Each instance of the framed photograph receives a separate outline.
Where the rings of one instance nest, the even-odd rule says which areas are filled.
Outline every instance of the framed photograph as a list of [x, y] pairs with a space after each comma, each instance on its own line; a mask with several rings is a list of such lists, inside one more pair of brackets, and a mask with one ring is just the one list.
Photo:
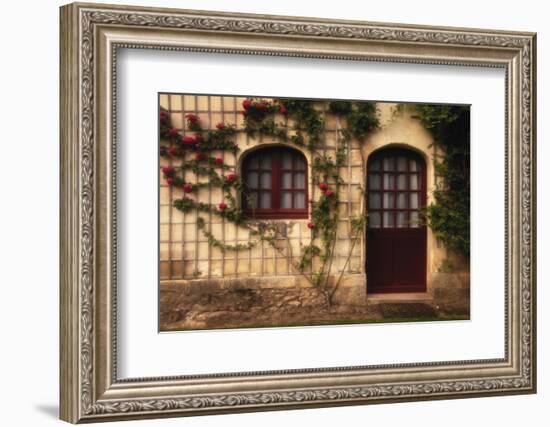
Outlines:
[[74, 423], [82, 422], [529, 393], [536, 391], [535, 282], [535, 34], [529, 33], [87, 4], [73, 4], [61, 7], [61, 419]]

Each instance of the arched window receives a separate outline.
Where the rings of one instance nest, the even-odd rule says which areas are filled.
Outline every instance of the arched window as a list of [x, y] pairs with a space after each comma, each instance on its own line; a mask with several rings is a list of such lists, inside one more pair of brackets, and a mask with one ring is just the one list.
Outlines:
[[242, 168], [245, 185], [242, 200], [242, 205], [245, 213], [249, 218], [278, 219], [286, 218], [295, 219], [308, 217], [307, 186], [307, 163], [303, 154], [296, 150], [286, 147], [279, 146], [259, 149], [251, 153], [245, 158]]

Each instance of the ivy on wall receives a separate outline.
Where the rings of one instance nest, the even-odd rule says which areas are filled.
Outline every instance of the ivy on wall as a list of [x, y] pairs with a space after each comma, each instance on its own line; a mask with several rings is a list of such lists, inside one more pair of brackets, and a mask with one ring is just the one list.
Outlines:
[[[361, 212], [351, 220], [350, 240], [351, 244], [344, 265], [336, 277], [332, 272], [339, 214], [338, 206], [342, 181], [338, 170], [345, 165], [351, 138], [364, 140], [369, 133], [379, 127], [375, 103], [340, 101], [314, 103], [313, 101], [281, 99], [268, 100], [251, 98], [243, 101], [244, 130], [219, 122], [214, 130], [204, 131], [200, 119], [196, 114], [186, 114], [186, 127], [192, 134], [183, 136], [171, 124], [168, 111], [160, 110], [161, 157], [177, 160], [178, 166], [163, 167], [162, 172], [167, 185], [183, 189], [183, 197], [174, 201], [174, 207], [183, 212], [195, 211], [199, 214], [215, 214], [240, 227], [247, 229], [255, 239], [244, 244], [228, 245], [212, 234], [203, 216], [198, 217], [197, 226], [208, 240], [209, 244], [223, 251], [236, 251], [250, 249], [263, 241], [288, 258], [294, 269], [325, 295], [326, 303], [331, 305], [333, 296], [340, 284], [356, 244], [366, 224], [366, 214], [364, 204]], [[260, 221], [245, 218], [236, 198], [246, 188], [234, 169], [224, 164], [222, 157], [216, 157], [211, 153], [227, 151], [237, 153], [238, 147], [234, 140], [236, 132], [244, 131], [250, 138], [266, 135], [308, 151], [312, 160], [311, 168], [313, 185], [317, 186], [321, 192], [321, 197], [311, 201], [311, 218], [307, 226], [311, 231], [311, 242], [303, 247], [299, 262], [294, 262], [289, 255], [290, 242], [274, 221]], [[335, 157], [326, 154], [324, 147], [325, 120], [329, 113], [337, 117], [337, 133]], [[195, 196], [203, 189], [221, 188], [223, 199], [213, 204], [198, 202]], [[207, 177], [207, 182], [197, 183], [199, 175]]]
[[437, 177], [433, 203], [426, 207], [424, 213], [428, 224], [434, 232], [437, 238], [441, 240], [447, 248], [457, 252], [468, 258], [470, 253], [470, 109], [466, 106], [449, 106], [418, 104], [412, 106], [413, 117], [417, 118], [433, 135], [436, 147], [440, 149], [434, 159], [435, 171]]

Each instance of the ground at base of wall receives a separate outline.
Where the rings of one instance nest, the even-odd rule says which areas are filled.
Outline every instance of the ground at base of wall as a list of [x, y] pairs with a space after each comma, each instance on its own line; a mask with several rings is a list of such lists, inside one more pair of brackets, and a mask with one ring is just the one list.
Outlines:
[[469, 319], [469, 312], [443, 312], [430, 304], [421, 302], [401, 303], [377, 303], [360, 305], [338, 304], [327, 305], [324, 296], [315, 288], [295, 290], [288, 289], [227, 289], [213, 293], [186, 293], [180, 285], [162, 285], [160, 295], [160, 331], [269, 327], [321, 325], [425, 321]]

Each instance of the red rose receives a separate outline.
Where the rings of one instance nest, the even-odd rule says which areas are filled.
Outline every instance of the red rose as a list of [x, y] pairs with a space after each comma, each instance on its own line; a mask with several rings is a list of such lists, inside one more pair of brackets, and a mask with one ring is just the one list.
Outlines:
[[179, 135], [179, 134], [176, 128], [170, 128], [168, 132], [168, 135], [171, 137], [175, 137]]
[[177, 151], [176, 147], [171, 147], [168, 149], [168, 153], [172, 156], [176, 156], [177, 155]]
[[160, 113], [160, 120], [164, 122], [165, 121], [168, 119], [168, 114], [166, 112], [162, 111]]
[[221, 122], [217, 124], [216, 127], [217, 129], [221, 130], [225, 129], [226, 125], [225, 127], [225, 123]]
[[223, 159], [220, 157], [216, 157], [214, 161], [216, 165], [220, 166], [223, 165]]
[[281, 105], [279, 109], [279, 113], [285, 116], [289, 115], [288, 114], [288, 112], [287, 108], [282, 105]]
[[329, 187], [327, 183], [321, 183], [320, 185], [319, 183], [319, 188], [324, 192], [328, 190]]
[[166, 175], [170, 175], [174, 172], [173, 168], [168, 166], [165, 166], [161, 168], [161, 169], [165, 176]]
[[174, 179], [170, 177], [166, 179], [167, 184], [170, 186], [172, 186], [174, 183]]
[[256, 107], [259, 109], [263, 111], [267, 110], [269, 104], [267, 102], [263, 101], [258, 103], [257, 102]]
[[227, 204], [223, 202], [221, 202], [220, 204], [219, 202], [218, 208], [221, 210], [225, 210], [227, 208]]
[[193, 190], [193, 185], [188, 183], [183, 186], [183, 191], [186, 193], [191, 193]]
[[189, 113], [185, 115], [185, 117], [188, 121], [190, 123], [194, 124], [198, 122], [199, 120], [198, 116], [192, 113]]
[[330, 197], [334, 195], [334, 192], [330, 190], [328, 190], [324, 193], [326, 197]]
[[231, 183], [235, 181], [237, 177], [236, 176], [235, 174], [231, 174], [227, 175], [225, 179], [226, 179], [227, 182]]
[[307, 226], [309, 229], [313, 229], [315, 228], [315, 224], [314, 224], [311, 222], [310, 221], [307, 225]]
[[201, 152], [197, 152], [195, 155], [196, 160], [200, 160], [204, 159], [205, 155], [205, 154]]
[[196, 141], [195, 137], [188, 135], [187, 135], [182, 138], [182, 140], [183, 144], [188, 145], [193, 145], [197, 142]]
[[251, 106], [252, 102], [250, 99], [245, 99], [242, 103], [243, 108], [246, 110]]
[[202, 142], [203, 140], [203, 136], [201, 134], [197, 134], [193, 137], [195, 138], [195, 142]]

